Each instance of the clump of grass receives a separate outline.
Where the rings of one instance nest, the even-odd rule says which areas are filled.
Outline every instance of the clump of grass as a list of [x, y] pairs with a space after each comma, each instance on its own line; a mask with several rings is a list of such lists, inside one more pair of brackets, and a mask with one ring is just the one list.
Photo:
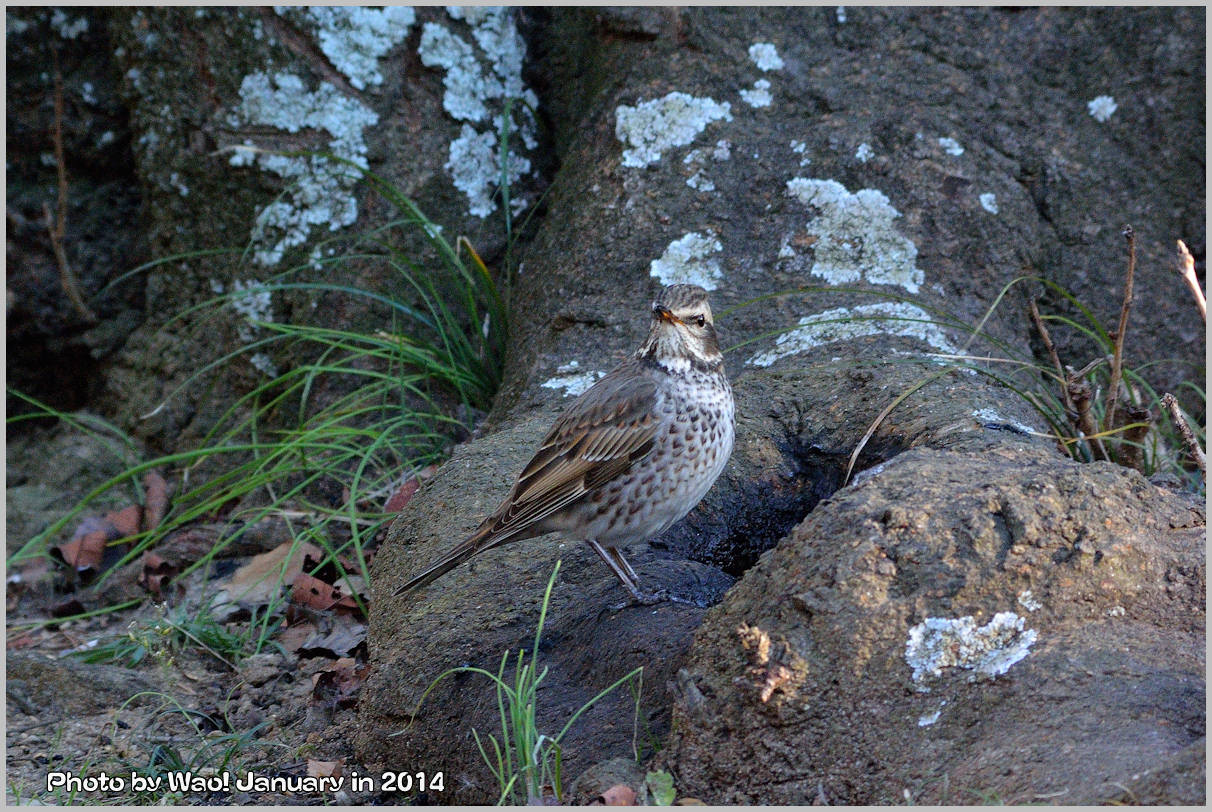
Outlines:
[[[762, 296], [719, 313], [722, 321], [734, 310], [771, 298], [812, 292], [847, 293], [914, 305], [928, 315], [923, 319], [886, 314], [838, 317], [835, 322], [898, 321], [929, 324], [966, 337], [958, 352], [881, 359], [879, 363], [938, 363], [943, 368], [923, 376], [889, 402], [852, 451], [846, 480], [864, 446], [888, 414], [913, 393], [957, 367], [984, 376], [1005, 387], [1027, 402], [1049, 425], [1049, 435], [1068, 456], [1081, 461], [1111, 460], [1151, 475], [1164, 472], [1177, 476], [1191, 490], [1203, 489], [1203, 450], [1205, 439], [1206, 392], [1190, 379], [1179, 385], [1198, 406], [1198, 414], [1183, 412], [1172, 395], [1157, 392], [1145, 377], [1153, 366], [1185, 364], [1175, 359], [1154, 359], [1135, 366], [1124, 361], [1134, 266], [1134, 245], [1130, 245], [1129, 270], [1125, 277], [1124, 300], [1117, 329], [1107, 329], [1084, 303], [1058, 283], [1035, 276], [1020, 276], [1005, 284], [976, 325], [945, 309], [898, 294], [861, 288], [809, 286]], [[1041, 336], [1049, 360], [1040, 361], [1030, 351], [986, 331], [986, 324], [1017, 287], [1043, 288], [1075, 310], [1080, 318], [1041, 313], [1032, 297], [1029, 316]], [[1047, 324], [1085, 339], [1094, 359], [1077, 370], [1060, 363]], [[782, 326], [725, 349], [726, 354], [797, 328]]]
[[267, 610], [259, 622], [256, 611], [249, 622], [235, 629], [219, 622], [205, 609], [191, 614], [180, 608], [170, 611], [166, 605], [159, 605], [155, 619], [148, 621], [131, 621], [125, 633], [70, 651], [73, 655], [88, 663], [113, 663], [134, 667], [149, 657], [165, 666], [170, 665], [177, 653], [187, 646], [199, 647], [234, 671], [240, 660], [272, 647], [282, 650], [279, 644], [270, 640], [282, 621], [271, 617]]
[[[442, 679], [457, 673], [475, 673], [486, 677], [494, 684], [500, 721], [499, 738], [492, 732], [483, 737], [476, 730], [472, 732], [481, 756], [493, 774], [500, 788], [498, 803], [514, 805], [544, 803], [549, 799], [564, 802], [562, 741], [574, 723], [596, 703], [625, 683], [642, 684], [642, 667], [636, 668], [601, 691], [576, 711], [555, 735], [540, 733], [537, 722], [538, 691], [548, 672], [546, 667], [538, 669], [537, 656], [551, 594], [561, 563], [557, 561], [545, 590], [530, 656], [523, 650], [518, 651], [514, 660], [512, 678], [507, 676], [511, 652], [505, 652], [496, 674], [480, 667], [464, 666], [448, 669], [436, 677], [419, 700], [418, 707]], [[639, 689], [636, 689], [636, 713], [639, 713]]]
[[[449, 444], [470, 432], [475, 416], [487, 410], [499, 384], [509, 323], [505, 297], [483, 261], [463, 237], [451, 242], [416, 204], [374, 173], [353, 167], [367, 184], [396, 209], [398, 217], [365, 233], [303, 249], [308, 259], [260, 284], [239, 286], [173, 317], [179, 320], [269, 295], [340, 296], [383, 313], [385, 330], [360, 331], [250, 317], [248, 344], [197, 369], [169, 398], [221, 367], [249, 359], [270, 373], [228, 407], [197, 446], [140, 462], [95, 487], [76, 506], [8, 558], [8, 567], [46, 552], [53, 539], [102, 497], [130, 485], [140, 501], [139, 477], [154, 468], [180, 472], [179, 488], [164, 522], [127, 540], [126, 553], [96, 580], [102, 581], [172, 533], [198, 521], [225, 517], [231, 532], [177, 577], [207, 566], [248, 529], [268, 517], [285, 518], [294, 537], [306, 536], [325, 551], [319, 567], [331, 563], [344, 578], [350, 558], [357, 574], [367, 578], [365, 547], [393, 516], [383, 511], [383, 503], [409, 476], [444, 458]], [[388, 271], [379, 290], [335, 282], [354, 263], [372, 263]], [[422, 264], [398, 246], [404, 233], [419, 234], [436, 260]], [[9, 420], [72, 417], [16, 392], [32, 409]], [[307, 359], [281, 372], [271, 367], [270, 352], [282, 357]], [[136, 270], [141, 272], [183, 257], [172, 257]]]

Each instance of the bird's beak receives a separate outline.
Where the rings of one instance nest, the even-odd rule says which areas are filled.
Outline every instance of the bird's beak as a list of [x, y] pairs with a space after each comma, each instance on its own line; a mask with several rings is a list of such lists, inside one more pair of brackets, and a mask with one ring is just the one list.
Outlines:
[[667, 307], [657, 305], [653, 309], [653, 313], [656, 318], [662, 321], [673, 324], [680, 324], [681, 322]]

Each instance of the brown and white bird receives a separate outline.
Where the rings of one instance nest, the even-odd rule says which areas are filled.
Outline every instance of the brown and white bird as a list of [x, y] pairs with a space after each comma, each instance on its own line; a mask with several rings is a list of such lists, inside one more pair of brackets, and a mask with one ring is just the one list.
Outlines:
[[618, 549], [621, 544], [653, 538], [682, 518], [701, 500], [724, 469], [734, 443], [734, 400], [724, 367], [706, 291], [697, 285], [678, 284], [664, 288], [652, 304], [650, 333], [639, 349], [578, 397], [557, 420], [503, 502], [468, 539], [398, 589], [396, 595], [424, 586], [478, 553], [509, 542], [557, 531], [587, 542], [639, 602], [648, 603], [665, 598], [664, 592], [642, 592], [636, 574]]

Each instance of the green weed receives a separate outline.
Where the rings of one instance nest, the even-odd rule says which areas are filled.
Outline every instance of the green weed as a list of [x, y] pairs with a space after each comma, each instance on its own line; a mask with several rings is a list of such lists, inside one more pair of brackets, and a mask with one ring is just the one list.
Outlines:
[[642, 667], [634, 669], [604, 689], [577, 710], [554, 736], [539, 732], [537, 721], [538, 691], [548, 672], [547, 668], [538, 671], [537, 654], [551, 594], [561, 563], [557, 561], [546, 587], [529, 660], [524, 650], [517, 651], [511, 680], [506, 675], [511, 652], [504, 653], [497, 674], [474, 666], [456, 667], [443, 672], [427, 688], [418, 703], [418, 707], [442, 679], [457, 673], [475, 673], [486, 677], [494, 684], [500, 721], [499, 738], [491, 732], [483, 738], [476, 729], [472, 732], [481, 756], [494, 775], [500, 789], [498, 803], [513, 805], [543, 803], [545, 798], [554, 798], [558, 803], [565, 800], [562, 767], [562, 740], [573, 724], [596, 703], [622, 685], [642, 679]]

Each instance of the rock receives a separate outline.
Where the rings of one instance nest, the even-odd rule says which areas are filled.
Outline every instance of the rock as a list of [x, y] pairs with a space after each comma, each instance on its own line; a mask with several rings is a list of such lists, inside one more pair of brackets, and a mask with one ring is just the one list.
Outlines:
[[[670, 745], [662, 754], [680, 791], [717, 803], [798, 803], [812, 797], [821, 783], [832, 800], [850, 804], [896, 804], [906, 789], [914, 802], [947, 803], [984, 793], [1014, 803], [1063, 798], [1069, 804], [1112, 802], [1146, 769], [1173, 762], [1204, 735], [1204, 527], [1172, 527], [1175, 514], [1200, 515], [1199, 503], [1150, 484], [1136, 472], [1106, 464], [1078, 465], [1032, 449], [1001, 450], [976, 455], [920, 450], [905, 452], [863, 483], [840, 492], [816, 510], [741, 580], [698, 632], [686, 666], [693, 687], [708, 700], [678, 700]], [[1005, 612], [1016, 614], [1022, 633], [1005, 638], [1002, 658], [993, 669], [923, 666], [913, 629], [925, 621], [974, 617], [976, 627]], [[1197, 774], [1188, 766], [1169, 779], [1177, 799], [1195, 794]], [[770, 640], [766, 658], [756, 656], [746, 634]], [[975, 646], [971, 635], [947, 644]]]
[[592, 766], [575, 779], [570, 786], [567, 802], [577, 805], [585, 805], [593, 802], [613, 787], [623, 785], [631, 789], [634, 795], [638, 795], [644, 784], [645, 775], [643, 770], [634, 758], [618, 757]]
[[[491, 802], [498, 791], [468, 736], [496, 729], [491, 687], [475, 674], [446, 675], [413, 713], [425, 689], [449, 669], [469, 664], [495, 673], [504, 654], [531, 646], [542, 590], [556, 556], [564, 560], [537, 657], [549, 670], [539, 709], [540, 730], [557, 732], [583, 701], [639, 664], [645, 667], [643, 706], [655, 736], [666, 735], [671, 706], [692, 726], [675, 734], [681, 750], [668, 756], [678, 794], [702, 798], [903, 799], [903, 785], [874, 788], [855, 774], [884, 758], [930, 761], [941, 746], [924, 737], [902, 752], [863, 732], [868, 718], [921, 698], [903, 658], [910, 628], [928, 618], [965, 619], [987, 653], [1038, 632], [1029, 654], [987, 685], [950, 677], [943, 698], [1020, 685], [1024, 674], [1075, 676], [1058, 651], [1093, 643], [1095, 624], [1049, 637], [1011, 592], [1009, 607], [993, 601], [1018, 581], [957, 598], [963, 565], [997, 555], [1001, 530], [981, 530], [982, 551], [952, 552], [919, 574], [928, 587], [898, 582], [911, 560], [884, 557], [874, 543], [843, 555], [829, 535], [819, 545], [820, 568], [857, 566], [865, 576], [848, 621], [865, 635], [834, 693], [844, 694], [875, 655], [897, 680], [816, 721], [783, 694], [818, 674], [805, 640], [771, 634], [760, 606], [771, 604], [804, 615], [837, 602], [832, 583], [801, 585], [808, 556], [787, 532], [824, 509], [836, 534], [866, 532], [858, 517], [838, 510], [854, 493], [878, 491], [918, 464], [923, 486], [888, 492], [889, 523], [922, 538], [931, 514], [911, 506], [930, 484], [938, 505], [965, 498], [973, 481], [910, 455], [943, 455], [958, 472], [1001, 458], [1024, 477], [1006, 492], [1067, 481], [1048, 508], [1062, 516], [1093, 487], [1120, 487], [1132, 511], [1174, 506], [1173, 497], [1127, 498], [1144, 480], [1102, 465], [1085, 470], [1058, 455], [1039, 413], [990, 375], [941, 369], [935, 353], [1032, 358], [1023, 287], [994, 302], [1025, 265], [1097, 299], [1100, 314], [1118, 313], [1124, 218], [1151, 237], [1140, 262], [1159, 268], [1188, 207], [1202, 211], [1202, 197], [1185, 191], [1176, 210], [1166, 190], [1203, 170], [1184, 146], [1157, 157], [1165, 182], [1121, 152], [1143, 127], [1096, 121], [1087, 111], [1087, 87], [1066, 77], [1089, 70], [1062, 45], [1077, 35], [1096, 54], [1131, 30], [1166, 38], [1175, 25], [1203, 29], [1188, 13], [866, 9], [846, 13], [822, 9], [682, 9], [663, 35], [617, 36], [582, 9], [536, 13], [532, 42], [540, 69], [557, 78], [544, 89], [562, 165], [512, 297], [511, 345], [501, 390], [477, 438], [458, 449], [404, 508], [375, 559], [368, 645], [374, 670], [360, 697], [358, 755], [374, 765], [442, 761], [467, 780], [442, 798], [453, 803]], [[393, 588], [465, 536], [493, 509], [565, 401], [569, 378], [604, 372], [638, 346], [652, 293], [674, 280], [709, 284], [737, 401], [737, 445], [728, 469], [700, 506], [661, 538], [627, 551], [646, 581], [742, 579], [706, 614], [681, 605], [612, 612], [618, 585], [587, 551], [554, 535], [488, 551], [405, 600]], [[713, 770], [708, 754], [728, 723], [716, 692], [750, 691], [744, 722], [761, 727], [770, 764], [797, 764], [814, 752], [776, 724], [783, 714], [851, 742], [824, 777], [805, 768], [785, 789], [758, 789], [763, 762], [737, 758]], [[1170, 620], [1102, 617], [1098, 623], [1125, 625], [1125, 641], [1157, 640], [1183, 661], [1171, 683], [1151, 682], [1144, 664], [1128, 683], [1157, 685], [1187, 713], [1203, 683], [1188, 666], [1198, 624], [1178, 624]], [[564, 754], [569, 773], [629, 752], [630, 703], [613, 696], [570, 728]], [[1141, 359], [1170, 346], [1199, 316], [1156, 291], [1150, 305], [1176, 319], [1134, 331]], [[1115, 768], [1145, 768], [1191, 740], [1180, 731], [1149, 753], [1126, 739], [1138, 730], [1123, 714]], [[1203, 87], [1174, 64], [1164, 69], [1168, 110], [1199, 105]], [[1090, 537], [1063, 541], [1072, 566], [1115, 565], [1120, 554]], [[1094, 598], [1065, 609], [1063, 568], [1042, 581], [1035, 599], [1067, 619]], [[1126, 88], [1141, 56], [1128, 49], [1100, 68], [1099, 81]], [[1173, 586], [1181, 605], [1202, 577], [1202, 556], [1194, 556]], [[1038, 758], [1038, 741], [1010, 725], [1010, 753]], [[918, 596], [889, 617], [883, 610], [891, 583]], [[945, 728], [916, 722], [936, 709], [922, 704], [905, 723], [919, 737]], [[1080, 666], [1102, 674], [1114, 658], [1092, 649]], [[1002, 610], [1025, 617], [1023, 630], [1007, 620], [980, 632]], [[1170, 46], [1175, 53], [1203, 54], [1195, 36]], [[750, 615], [731, 614], [735, 594], [749, 595]], [[784, 567], [749, 569], [765, 552]], [[1045, 567], [1047, 556], [1031, 547], [1030, 567]], [[1123, 610], [1162, 604], [1154, 596]], [[1115, 588], [1133, 590], [1128, 572]]]
[[[44, 717], [58, 720], [107, 712], [143, 692], [158, 692], [162, 687], [152, 674], [112, 665], [84, 663], [72, 657], [58, 658], [30, 652], [8, 652], [5, 676]], [[135, 700], [136, 704], [155, 701], [153, 697], [143, 697]]]

